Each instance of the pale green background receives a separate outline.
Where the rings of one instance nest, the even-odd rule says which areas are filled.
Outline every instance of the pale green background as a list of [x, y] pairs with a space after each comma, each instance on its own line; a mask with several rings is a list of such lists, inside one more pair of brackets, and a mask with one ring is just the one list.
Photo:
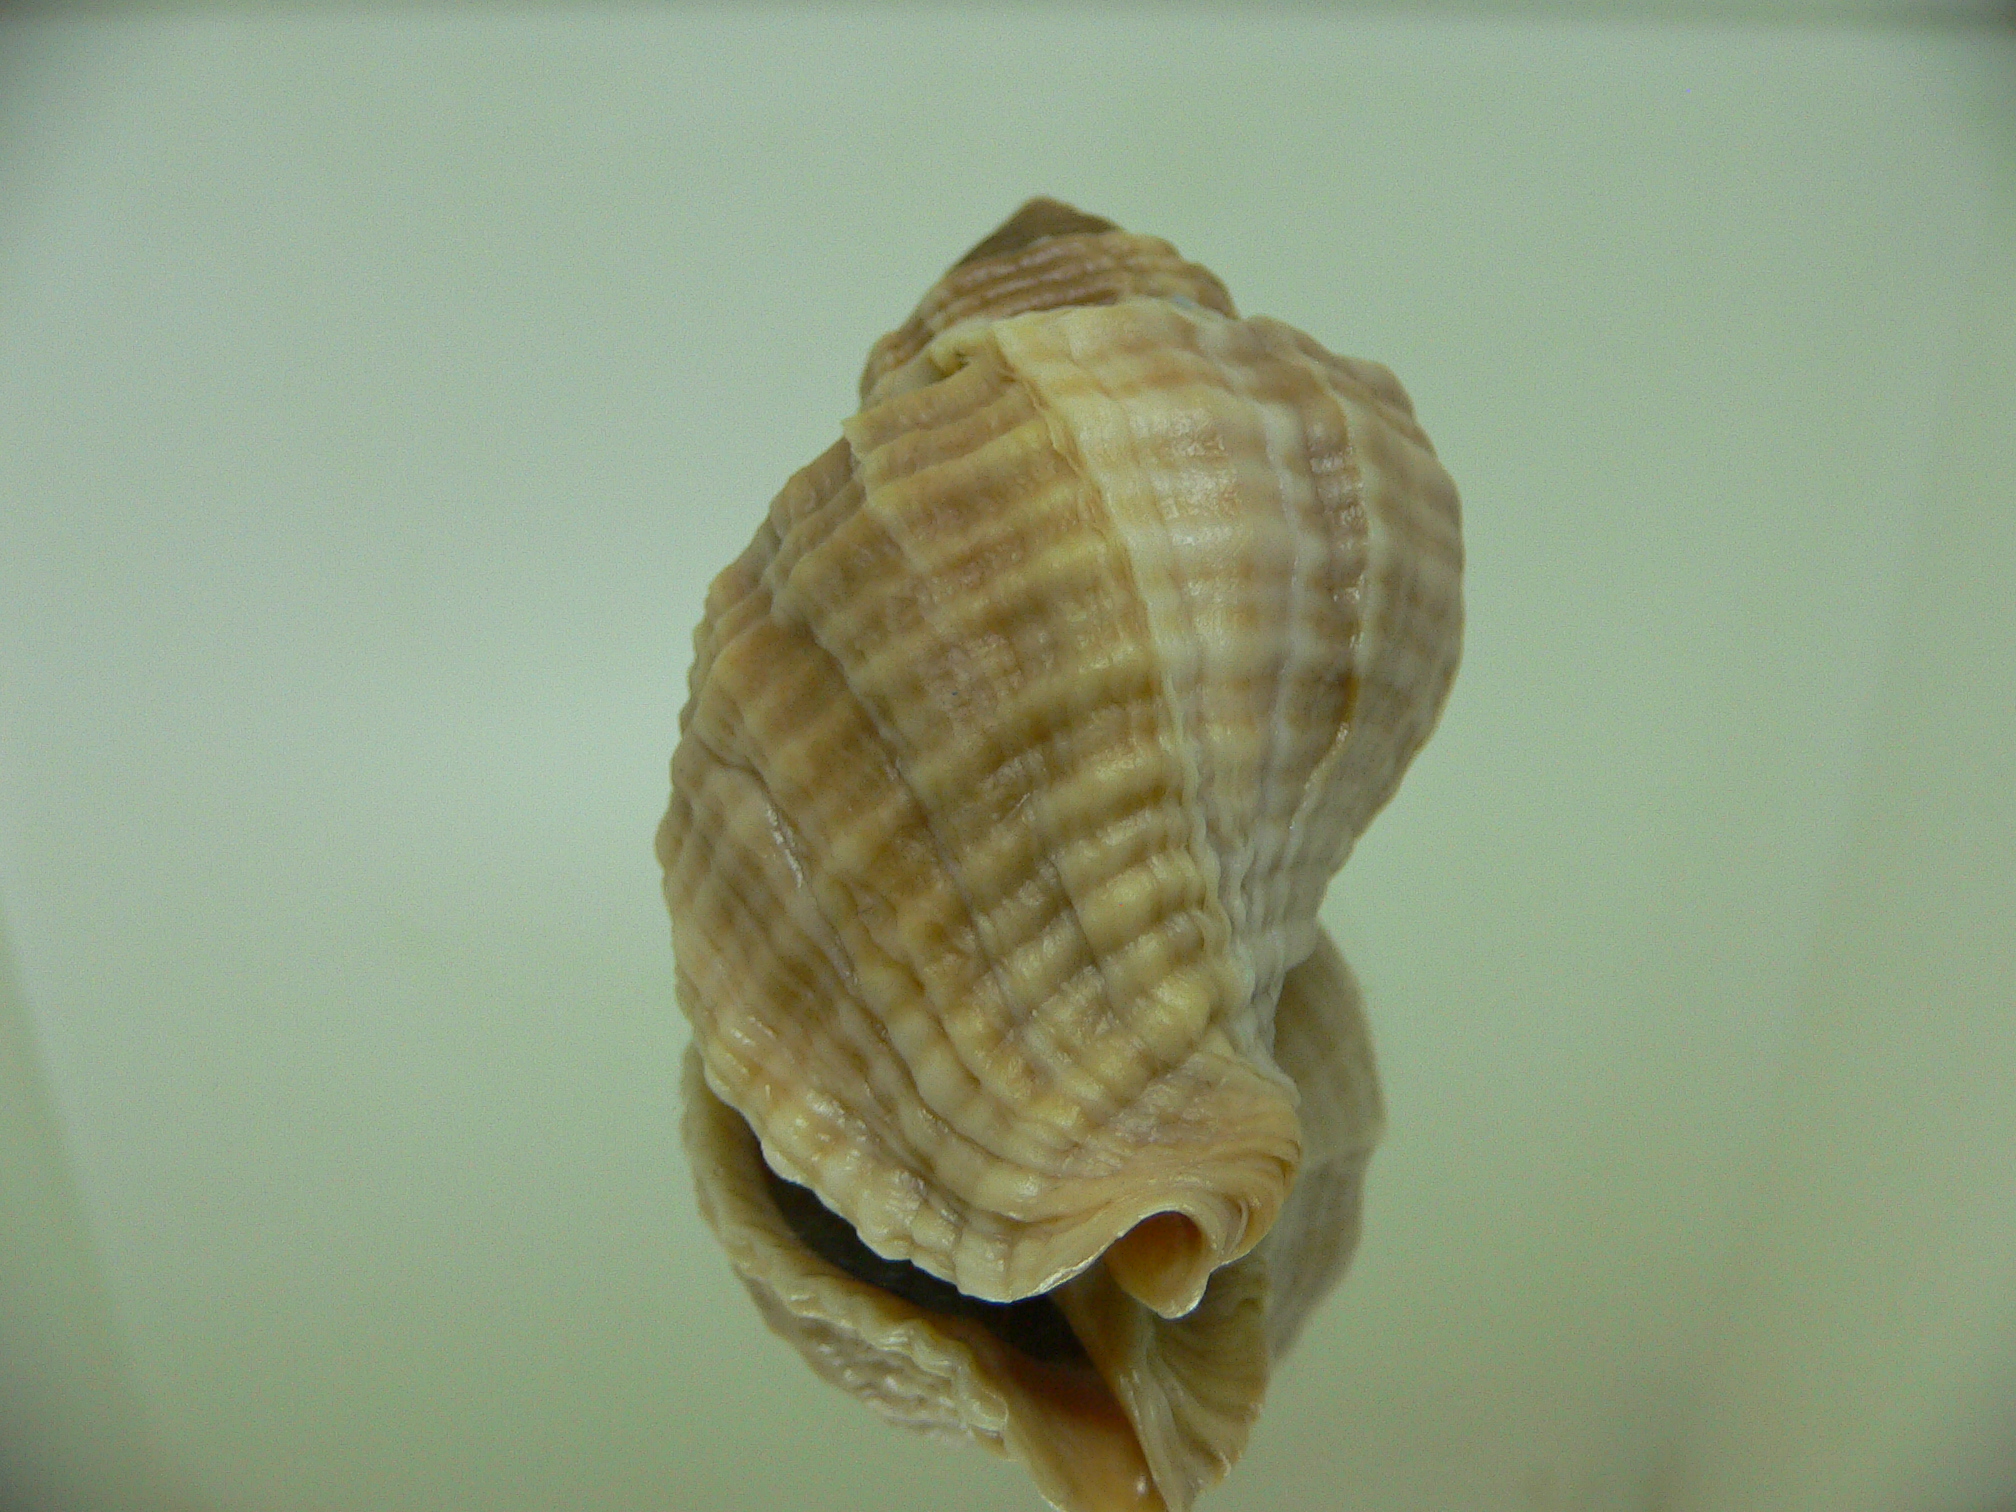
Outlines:
[[0, 22], [0, 905], [12, 970], [0, 1008], [0, 1503], [199, 1512], [1033, 1508], [1018, 1469], [884, 1429], [769, 1339], [695, 1216], [675, 1129], [680, 1023], [651, 845], [700, 597], [785, 477], [833, 438], [866, 348], [964, 247], [1039, 190], [1174, 240], [1259, 311], [1398, 370], [1464, 495], [1469, 556], [1467, 659], [1444, 724], [1325, 909], [1368, 989], [1391, 1110], [1358, 1264], [1280, 1377], [1247, 1459], [1207, 1510], [1989, 1509], [2016, 1498], [2016, 46], [1975, 7], [1941, 29], [1776, 24], [1792, 4], [1713, 24], [1247, 8], [1066, 11], [236, 10]]

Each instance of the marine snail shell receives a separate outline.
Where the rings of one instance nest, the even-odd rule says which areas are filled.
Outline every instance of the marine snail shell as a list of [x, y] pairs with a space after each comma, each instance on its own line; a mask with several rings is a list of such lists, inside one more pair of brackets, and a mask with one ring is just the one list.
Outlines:
[[1237, 1459], [1274, 1360], [1348, 1257], [1379, 1104], [1356, 989], [1315, 919], [1325, 886], [1437, 720], [1459, 657], [1461, 553], [1456, 495], [1396, 379], [1265, 318], [1240, 320], [1220, 282], [1161, 242], [1037, 199], [969, 253], [872, 352], [843, 439], [785, 485], [750, 546], [709, 591], [659, 840], [683, 1006], [692, 1021], [686, 1135], [703, 1209], [766, 1318], [823, 1373], [898, 1421], [979, 1438], [1024, 1459], [1045, 1495], [1072, 1512], [1184, 1507]]

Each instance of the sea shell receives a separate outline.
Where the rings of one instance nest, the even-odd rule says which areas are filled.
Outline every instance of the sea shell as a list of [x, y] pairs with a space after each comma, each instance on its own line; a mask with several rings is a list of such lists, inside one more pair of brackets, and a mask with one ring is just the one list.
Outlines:
[[896, 1419], [976, 1437], [1017, 1454], [1060, 1507], [1182, 1508], [1236, 1459], [1274, 1359], [1349, 1254], [1378, 1101], [1355, 988], [1315, 921], [1325, 886], [1439, 717], [1459, 656], [1461, 555], [1456, 494], [1390, 371], [1332, 355], [1284, 324], [1238, 317], [1222, 284], [1164, 243], [1038, 199], [971, 251], [872, 352], [843, 439], [786, 485], [747, 551], [714, 582], [700, 630], [659, 846], [685, 1010], [693, 1023], [687, 1138], [704, 1209], [767, 1319], [822, 1372]]

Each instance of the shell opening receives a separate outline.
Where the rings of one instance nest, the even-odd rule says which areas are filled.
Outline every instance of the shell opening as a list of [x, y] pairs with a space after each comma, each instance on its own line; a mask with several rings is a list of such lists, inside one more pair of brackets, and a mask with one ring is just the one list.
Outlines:
[[1160, 1211], [1139, 1222], [1109, 1248], [1104, 1258], [1108, 1270], [1125, 1293], [1165, 1318], [1184, 1316], [1196, 1307], [1211, 1276], [1210, 1240], [1192, 1217], [1177, 1211]]
[[[926, 1313], [948, 1335], [965, 1337], [1003, 1385], [1012, 1381], [1030, 1421], [1013, 1446], [995, 1438], [992, 1446], [1026, 1458], [1053, 1502], [1098, 1512], [1169, 1512], [1188, 1503], [1166, 1499], [1132, 1416], [1051, 1292], [1004, 1304], [974, 1298], [907, 1261], [887, 1259], [870, 1250], [847, 1221], [827, 1208], [813, 1191], [779, 1176], [756, 1154], [753, 1134], [746, 1146], [761, 1169], [765, 1188], [792, 1235], [814, 1255], [861, 1284], [883, 1291]], [[992, 1345], [979, 1343], [974, 1334], [984, 1334]]]
[[1002, 1343], [1040, 1364], [1091, 1367], [1090, 1359], [1056, 1303], [1047, 1293], [1004, 1304], [967, 1296], [951, 1284], [906, 1261], [883, 1257], [867, 1247], [847, 1221], [825, 1206], [811, 1189], [783, 1179], [763, 1163], [763, 1173], [768, 1190], [787, 1226], [817, 1256], [858, 1281], [887, 1292], [934, 1314], [975, 1320]]

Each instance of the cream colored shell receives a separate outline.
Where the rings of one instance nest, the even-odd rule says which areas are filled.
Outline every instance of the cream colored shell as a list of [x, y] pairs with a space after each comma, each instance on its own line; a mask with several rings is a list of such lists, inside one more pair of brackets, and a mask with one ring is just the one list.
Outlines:
[[685, 1135], [703, 1211], [770, 1326], [797, 1348], [820, 1375], [901, 1425], [946, 1438], [968, 1438], [1024, 1462], [1045, 1498], [1070, 1512], [1178, 1512], [1231, 1469], [1258, 1414], [1271, 1366], [1291, 1345], [1309, 1310], [1340, 1275], [1357, 1238], [1363, 1174], [1379, 1130], [1380, 1108], [1370, 1048], [1355, 986], [1327, 938], [1285, 981], [1277, 1023], [1277, 1061], [1303, 1090], [1304, 1163], [1278, 1223], [1252, 1252], [1214, 1274], [1198, 1307], [1180, 1319], [1166, 1320], [1124, 1295], [1103, 1267], [1094, 1266], [1029, 1308], [1049, 1304], [1083, 1348], [1076, 1354], [1022, 1342], [1041, 1322], [1004, 1321], [986, 1306], [927, 1305], [862, 1279], [811, 1249], [787, 1220], [748, 1124], [707, 1089], [697, 1049], [687, 1054]]
[[[1315, 924], [1325, 886], [1435, 723], [1458, 661], [1461, 557], [1456, 494], [1390, 372], [1331, 354], [1276, 321], [1238, 318], [1221, 284], [1166, 245], [1039, 200], [974, 249], [873, 352], [842, 440], [785, 486], [746, 553], [714, 582], [700, 630], [659, 848], [695, 1062], [689, 1137], [705, 1205], [766, 1315], [822, 1369], [897, 1416], [989, 1436], [1026, 1458], [1047, 1494], [1068, 1507], [1180, 1506], [1236, 1455], [1270, 1352], [1222, 1342], [1245, 1306], [1263, 1335], [1347, 1252], [1356, 1200], [1313, 1202], [1304, 1173], [1325, 1136], [1363, 1154], [1377, 1106], [1361, 1029], [1323, 1031], [1359, 1048], [1292, 1064], [1276, 1006], [1294, 1001], [1309, 1022], [1358, 1024], [1347, 975]], [[967, 1317], [928, 1326], [896, 1306], [813, 1301], [832, 1280], [778, 1208], [766, 1169], [812, 1194], [876, 1257], [919, 1270], [976, 1303], [1056, 1298], [1112, 1407], [1157, 1373], [1142, 1356], [1198, 1354], [1241, 1427], [1202, 1435], [1232, 1448], [1206, 1472], [1133, 1422], [1148, 1488], [1130, 1502], [1071, 1480], [1072, 1435], [1100, 1415], [1007, 1407], [1029, 1361]]]

